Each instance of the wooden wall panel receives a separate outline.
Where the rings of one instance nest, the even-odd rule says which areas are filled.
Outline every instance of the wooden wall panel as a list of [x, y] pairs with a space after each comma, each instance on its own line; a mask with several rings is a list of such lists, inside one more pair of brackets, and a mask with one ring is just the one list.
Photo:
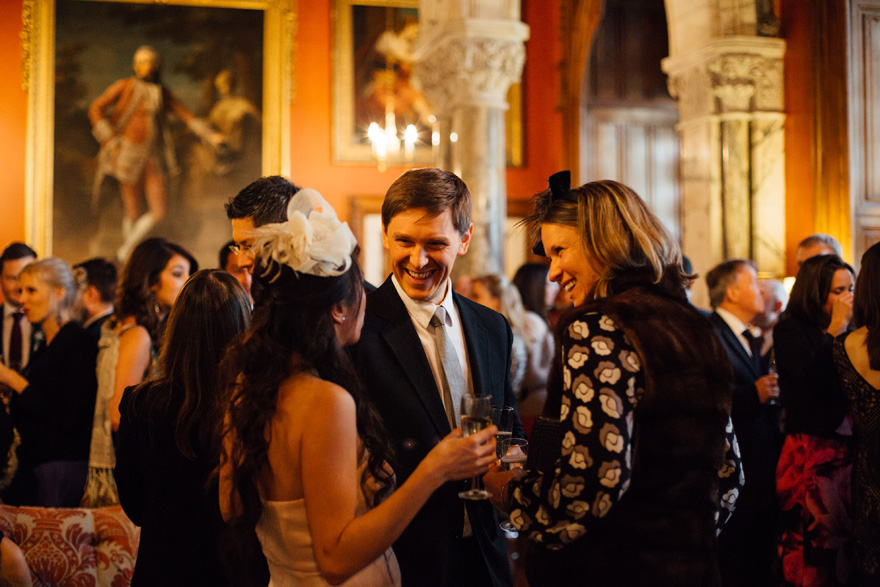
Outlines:
[[849, 28], [850, 40], [849, 89], [850, 101], [850, 165], [852, 211], [854, 218], [854, 259], [857, 264], [865, 250], [880, 239], [880, 171], [878, 167], [880, 155], [880, 0], [851, 0]]

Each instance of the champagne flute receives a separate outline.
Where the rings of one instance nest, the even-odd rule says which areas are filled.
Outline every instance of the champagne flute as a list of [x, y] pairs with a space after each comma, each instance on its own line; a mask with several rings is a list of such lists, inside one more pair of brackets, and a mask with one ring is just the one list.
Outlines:
[[[461, 423], [462, 433], [465, 437], [475, 434], [492, 425], [492, 408], [490, 396], [481, 396], [463, 395], [461, 399]], [[488, 499], [492, 495], [487, 491], [479, 488], [479, 477], [475, 475], [472, 482], [472, 488], [467, 491], [459, 492], [459, 497], [463, 499], [476, 500]]]
[[511, 438], [515, 412], [514, 408], [509, 406], [504, 406], [492, 410], [494, 424], [498, 430], [496, 434], [496, 456], [499, 460], [503, 454], [501, 451], [502, 444], [504, 440]]
[[[527, 460], [528, 446], [528, 441], [520, 438], [508, 438], [501, 442], [500, 457], [502, 470], [512, 470], [516, 468], [523, 468]], [[499, 523], [500, 528], [506, 532], [512, 533], [516, 533], [518, 530], [507, 518]]]
[[[776, 375], [778, 378], [778, 373], [777, 364], [775, 356], [775, 348], [772, 347], [770, 351], [770, 356], [767, 371], [769, 375]], [[769, 405], [778, 405], [779, 403], [778, 399], [773, 398], [766, 403]], [[777, 390], [778, 388], [778, 381], [777, 383]]]

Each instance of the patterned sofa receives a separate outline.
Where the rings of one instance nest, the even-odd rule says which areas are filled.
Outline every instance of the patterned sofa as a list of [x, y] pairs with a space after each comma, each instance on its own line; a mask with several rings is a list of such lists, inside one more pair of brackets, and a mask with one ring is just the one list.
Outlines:
[[129, 587], [135, 563], [141, 530], [129, 520], [120, 507], [90, 509], [80, 508], [66, 509], [60, 508], [16, 507], [0, 505], [0, 530], [20, 546], [31, 570], [34, 587], [50, 586], [79, 587]]

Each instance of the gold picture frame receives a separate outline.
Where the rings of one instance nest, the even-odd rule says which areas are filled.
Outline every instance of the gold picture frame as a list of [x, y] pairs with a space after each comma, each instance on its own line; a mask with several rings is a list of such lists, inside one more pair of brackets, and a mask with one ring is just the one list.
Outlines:
[[[418, 0], [333, 0], [333, 18], [332, 159], [337, 164], [376, 164], [377, 158], [368, 139], [368, 126], [371, 121], [385, 127], [385, 109], [389, 94], [395, 102], [395, 113], [399, 136], [407, 123], [417, 126], [418, 140], [412, 159], [405, 158], [402, 138], [399, 157], [387, 159], [389, 165], [423, 165], [435, 163], [432, 151], [432, 124], [429, 105], [415, 83], [410, 83], [410, 63], [403, 57], [401, 49], [414, 41], [418, 20]], [[505, 113], [507, 165], [511, 168], [524, 166], [524, 108], [522, 83], [513, 84], [508, 93], [509, 110]]]
[[[42, 255], [59, 254], [55, 249], [55, 174], [56, 126], [56, 10], [61, 4], [82, 6], [99, 4], [93, 0], [24, 0], [22, 14], [23, 87], [28, 93], [27, 155], [26, 172], [26, 238]], [[261, 145], [260, 173], [264, 175], [275, 174], [290, 175], [290, 122], [293, 87], [293, 55], [296, 24], [296, 0], [101, 0], [101, 4], [119, 4], [142, 10], [151, 5], [157, 7], [187, 7], [192, 10], [241, 9], [259, 12], [262, 20]], [[215, 263], [212, 252], [210, 266]]]

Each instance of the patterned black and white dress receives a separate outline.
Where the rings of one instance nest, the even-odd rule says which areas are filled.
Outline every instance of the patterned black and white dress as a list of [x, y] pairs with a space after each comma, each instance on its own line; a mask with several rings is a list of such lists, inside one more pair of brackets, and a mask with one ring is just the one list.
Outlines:
[[[533, 541], [552, 549], [559, 549], [583, 536], [620, 501], [628, 488], [631, 474], [633, 429], [635, 409], [645, 388], [645, 378], [641, 359], [626, 335], [607, 315], [592, 311], [572, 322], [562, 335], [563, 385], [560, 418], [563, 424], [563, 438], [561, 456], [557, 463], [549, 494], [542, 494], [543, 475], [537, 471], [529, 473], [514, 485], [510, 515], [512, 523]], [[740, 460], [732, 425], [728, 423], [725, 465], [720, 472], [718, 529], [729, 518], [742, 481]]]

